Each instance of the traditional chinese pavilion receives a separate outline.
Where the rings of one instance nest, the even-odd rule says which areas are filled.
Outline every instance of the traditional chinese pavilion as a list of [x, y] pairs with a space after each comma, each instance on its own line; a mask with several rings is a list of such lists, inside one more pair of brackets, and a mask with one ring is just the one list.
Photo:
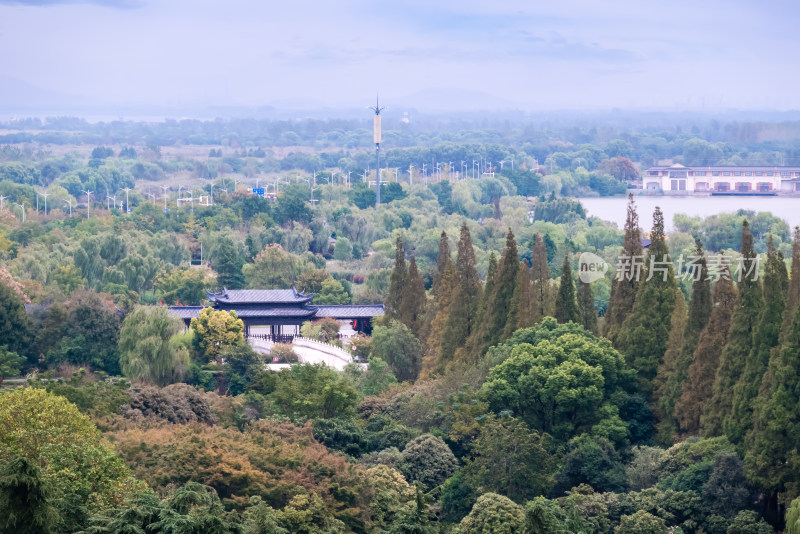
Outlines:
[[[297, 291], [294, 286], [290, 289], [280, 290], [224, 290], [218, 293], [206, 292], [212, 308], [219, 310], [234, 311], [243, 322], [245, 327], [245, 337], [253, 335], [250, 329], [257, 328], [259, 332], [267, 330], [268, 334], [259, 334], [276, 340], [299, 334], [301, 325], [305, 322], [325, 317], [334, 318], [353, 331], [371, 333], [373, 317], [384, 315], [384, 305], [312, 305], [313, 294], [305, 294]], [[191, 319], [198, 316], [204, 306], [171, 306], [170, 311], [181, 318], [189, 326]]]

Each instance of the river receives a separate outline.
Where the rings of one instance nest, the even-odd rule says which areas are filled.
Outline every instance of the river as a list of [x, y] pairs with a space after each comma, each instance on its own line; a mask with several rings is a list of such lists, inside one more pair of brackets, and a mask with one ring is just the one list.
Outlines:
[[[791, 228], [800, 224], [800, 197], [756, 196], [652, 196], [642, 195], [634, 197], [639, 217], [639, 224], [641, 228], [649, 230], [652, 225], [652, 214], [656, 206], [660, 207], [664, 214], [667, 231], [673, 230], [673, 215], [680, 213], [692, 216], [704, 217], [720, 213], [733, 213], [740, 209], [752, 210], [758, 212], [770, 212], [774, 215], [783, 218]], [[586, 210], [588, 216], [596, 216], [604, 220], [615, 222], [621, 230], [625, 225], [627, 197], [595, 197], [593, 198], [578, 198]]]

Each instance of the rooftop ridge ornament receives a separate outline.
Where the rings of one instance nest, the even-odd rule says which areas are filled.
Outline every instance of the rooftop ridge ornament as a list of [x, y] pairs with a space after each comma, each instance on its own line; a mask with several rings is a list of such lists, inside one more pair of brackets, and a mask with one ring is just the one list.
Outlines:
[[381, 133], [381, 119], [380, 112], [386, 108], [379, 105], [379, 97], [376, 93], [376, 105], [367, 108], [375, 112], [374, 121], [374, 141], [376, 148], [376, 209], [380, 204], [380, 184], [381, 180], [380, 173], [380, 155]]

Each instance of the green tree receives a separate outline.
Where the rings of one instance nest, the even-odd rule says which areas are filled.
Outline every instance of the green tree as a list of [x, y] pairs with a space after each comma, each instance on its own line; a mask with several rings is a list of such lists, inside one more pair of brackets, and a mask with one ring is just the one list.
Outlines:
[[199, 315], [191, 320], [190, 327], [194, 333], [193, 343], [200, 354], [204, 356], [207, 361], [215, 361], [219, 362], [220, 356], [225, 347], [233, 345], [243, 338], [244, 324], [237, 316], [235, 311], [217, 310], [207, 307], [202, 309]]
[[446, 328], [451, 312], [451, 307], [458, 291], [457, 282], [457, 277], [454, 265], [450, 263], [445, 266], [445, 270], [438, 283], [438, 291], [434, 299], [435, 305], [435, 315], [431, 321], [428, 331], [427, 344], [427, 352], [423, 362], [423, 376], [434, 371], [441, 371], [446, 363], [442, 353], [442, 349], [447, 333]]
[[353, 259], [353, 245], [350, 240], [343, 236], [337, 238], [334, 248], [334, 252], [333, 256], [335, 260], [342, 261], [348, 261]]
[[597, 312], [594, 303], [594, 298], [591, 287], [591, 283], [586, 283], [579, 279], [578, 284], [577, 301], [580, 317], [580, 322], [586, 330], [594, 334], [598, 334], [597, 317]]
[[210, 286], [210, 281], [207, 279], [205, 270], [195, 269], [175, 269], [168, 273], [162, 273], [156, 280], [155, 285], [158, 290], [160, 300], [167, 304], [172, 305], [179, 303], [189, 305], [201, 305], [206, 298], [206, 291]]
[[120, 332], [119, 347], [121, 368], [125, 376], [132, 380], [163, 386], [179, 381], [184, 375], [189, 366], [189, 355], [187, 349], [176, 346], [172, 339], [183, 330], [183, 322], [178, 318], [170, 316], [164, 307], [139, 307], [125, 318]]
[[701, 333], [707, 324], [712, 311], [713, 303], [706, 259], [704, 255], [701, 242], [696, 239], [695, 260], [691, 272], [694, 276], [691, 298], [687, 317], [686, 307], [680, 296], [676, 296], [676, 304], [671, 323], [668, 347], [656, 378], [656, 403], [660, 411], [661, 419], [659, 430], [664, 442], [669, 442], [679, 426], [673, 417], [675, 404], [679, 398]]
[[75, 406], [62, 397], [56, 396], [38, 388], [22, 388], [0, 395], [0, 463], [21, 456], [41, 469], [43, 485], [51, 491], [52, 504], [58, 510], [61, 520], [57, 528], [59, 532], [75, 532], [84, 526], [88, 515], [121, 501], [125, 495], [142, 489], [143, 485], [134, 478], [130, 470], [112, 450], [102, 443], [100, 433], [87, 416], [81, 414]]
[[567, 322], [572, 321], [577, 323], [580, 322], [580, 313], [576, 301], [574, 283], [572, 279], [571, 267], [568, 254], [565, 255], [555, 309], [555, 318], [560, 322]]
[[440, 238], [437, 259], [437, 265], [436, 270], [434, 273], [431, 290], [434, 299], [438, 299], [439, 295], [439, 289], [441, 281], [446, 271], [448, 265], [452, 265], [450, 248], [447, 235], [445, 231], [442, 231]]
[[[665, 238], [663, 212], [656, 206], [653, 216], [653, 228], [642, 281], [637, 292], [631, 313], [625, 320], [617, 336], [618, 349], [624, 354], [629, 365], [638, 372], [640, 393], [649, 399], [653, 391], [653, 383], [667, 347], [670, 323], [678, 291]], [[621, 280], [618, 291], [624, 292], [627, 286]]]
[[549, 493], [554, 481], [553, 477], [556, 467], [556, 460], [551, 450], [551, 438], [546, 434], [541, 434], [531, 429], [523, 422], [513, 418], [498, 418], [490, 415], [481, 425], [480, 432], [472, 445], [472, 452], [464, 468], [464, 476], [470, 486], [484, 492], [491, 491], [501, 493], [518, 502], [523, 502], [536, 496]]
[[477, 272], [475, 255], [469, 230], [466, 223], [462, 223], [458, 245], [456, 265], [456, 280], [453, 300], [449, 310], [445, 331], [442, 337], [441, 356], [442, 361], [449, 361], [453, 358], [457, 349], [462, 348], [477, 329], [478, 308], [481, 297], [481, 282]]
[[1, 386], [5, 377], [17, 377], [19, 374], [25, 361], [26, 360], [17, 354], [17, 353], [9, 351], [7, 345], [0, 346], [0, 384]]
[[702, 429], [704, 434], [708, 436], [720, 435], [724, 429], [724, 421], [732, 412], [734, 388], [744, 369], [745, 363], [753, 349], [753, 338], [763, 306], [762, 288], [758, 279], [750, 273], [758, 266], [758, 259], [753, 244], [753, 236], [750, 232], [747, 220], [742, 223], [741, 246], [741, 262], [738, 274], [738, 295], [728, 334], [727, 342], [719, 360], [716, 379], [713, 384], [713, 395], [705, 407]]
[[217, 286], [229, 289], [242, 289], [245, 285], [245, 278], [242, 272], [244, 264], [244, 260], [230, 239], [222, 239], [217, 250], [214, 255], [213, 260], [214, 269], [217, 273]]
[[667, 530], [667, 525], [663, 519], [643, 510], [639, 510], [630, 515], [623, 515], [620, 520], [620, 524], [614, 529], [614, 534], [664, 534]]
[[540, 234], [535, 234], [532, 253], [531, 278], [533, 290], [533, 315], [531, 319], [532, 324], [539, 322], [543, 317], [552, 315], [554, 311], [553, 294], [552, 284], [550, 278], [550, 272], [546, 247], [545, 242]]
[[522, 507], [506, 497], [495, 493], [485, 493], [479, 497], [469, 514], [459, 524], [460, 530], [467, 534], [523, 534], [525, 515]]
[[24, 456], [13, 456], [0, 465], [0, 529], [4, 532], [17, 532], [23, 534], [49, 534], [55, 531], [55, 527], [59, 519], [57, 511], [52, 504], [52, 495], [45, 482], [42, 470], [39, 466]]
[[678, 424], [678, 431], [684, 434], [694, 434], [700, 430], [704, 403], [710, 398], [720, 359], [728, 334], [736, 306], [737, 294], [727, 269], [723, 268], [720, 278], [716, 283], [713, 293], [713, 309], [709, 320], [700, 335], [697, 347], [693, 354], [692, 361], [687, 370], [687, 379], [682, 383], [681, 395], [675, 403], [673, 415]]
[[409, 328], [419, 340], [421, 336], [424, 324], [425, 313], [427, 306], [427, 299], [424, 284], [418, 270], [415, 258], [412, 256], [407, 275], [404, 281], [399, 308], [399, 320]]
[[252, 264], [247, 264], [242, 268], [248, 287], [260, 289], [286, 289], [294, 283], [295, 277], [299, 274], [300, 264], [297, 257], [286, 251], [278, 244], [273, 244], [266, 247], [256, 255]]
[[376, 325], [373, 331], [371, 357], [380, 358], [388, 364], [398, 380], [404, 381], [409, 380], [415, 380], [419, 374], [422, 364], [422, 348], [420, 343], [408, 327], [396, 320], [390, 320], [384, 325]]
[[774, 529], [755, 512], [750, 510], [743, 510], [738, 513], [728, 527], [727, 534], [774, 534]]
[[400, 309], [405, 288], [405, 284], [407, 275], [407, 269], [405, 257], [405, 253], [402, 239], [398, 236], [395, 246], [395, 260], [393, 269], [391, 274], [389, 291], [385, 301], [386, 316], [393, 318], [400, 318]]
[[725, 433], [733, 444], [739, 444], [743, 442], [746, 434], [752, 426], [752, 416], [753, 402], [758, 395], [764, 374], [767, 370], [771, 351], [778, 345], [782, 321], [782, 314], [785, 307], [785, 296], [788, 285], [788, 276], [782, 255], [775, 248], [770, 234], [766, 263], [763, 280], [763, 306], [753, 338], [753, 347], [744, 365], [742, 373], [734, 387], [731, 412], [724, 422]]
[[346, 304], [350, 304], [351, 300], [351, 296], [341, 282], [329, 276], [329, 277], [322, 282], [319, 292], [314, 295], [314, 303], [320, 305]]
[[419, 483], [428, 491], [440, 485], [454, 473], [458, 463], [451, 450], [441, 438], [428, 434], [424, 434], [408, 442], [403, 450], [401, 469], [407, 480], [412, 483]]
[[30, 328], [30, 320], [21, 300], [10, 287], [0, 283], [0, 338], [11, 352], [27, 354], [28, 346], [32, 339]]
[[[635, 273], [626, 271], [625, 273], [618, 273], [612, 284], [611, 293], [604, 323], [604, 335], [612, 341], [616, 347], [618, 337], [624, 323], [633, 310], [639, 286], [639, 280]], [[638, 216], [632, 194], [630, 194], [627, 209], [623, 247], [620, 256], [630, 261], [643, 257], [640, 231], [638, 224]]]
[[796, 498], [791, 503], [786, 512], [785, 521], [786, 525], [785, 534], [800, 534], [800, 498]]
[[518, 273], [518, 279], [516, 285], [509, 312], [509, 318], [506, 328], [509, 337], [516, 329], [531, 327], [534, 323], [534, 306], [532, 282], [530, 276], [530, 269], [524, 261], [521, 261]]
[[313, 365], [303, 364], [293, 366], [289, 369], [281, 371], [275, 384], [274, 391], [268, 395], [268, 399], [274, 403], [278, 412], [294, 420], [340, 417], [347, 417], [354, 414], [360, 396], [346, 376], [324, 365]]
[[414, 506], [409, 509], [401, 511], [389, 530], [387, 534], [434, 534], [439, 531], [434, 521], [421, 488], [417, 486]]
[[[516, 285], [518, 272], [520, 265], [515, 238], [513, 233], [509, 227], [506, 237], [506, 244], [499, 261], [491, 292], [488, 296], [486, 309], [479, 328], [476, 332], [476, 339], [473, 345], [472, 359], [477, 360], [488, 348], [506, 340], [505, 328], [509, 318], [509, 312]], [[514, 318], [514, 326], [516, 326], [516, 318]]]

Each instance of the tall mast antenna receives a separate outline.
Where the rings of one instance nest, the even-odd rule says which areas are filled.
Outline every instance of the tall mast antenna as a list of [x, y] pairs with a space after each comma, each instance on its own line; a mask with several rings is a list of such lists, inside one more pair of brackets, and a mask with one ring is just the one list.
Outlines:
[[378, 95], [376, 93], [376, 106], [368, 108], [375, 112], [374, 121], [374, 141], [376, 148], [376, 209], [380, 204], [380, 155], [381, 133], [381, 120], [380, 113], [386, 107], [380, 107]]

